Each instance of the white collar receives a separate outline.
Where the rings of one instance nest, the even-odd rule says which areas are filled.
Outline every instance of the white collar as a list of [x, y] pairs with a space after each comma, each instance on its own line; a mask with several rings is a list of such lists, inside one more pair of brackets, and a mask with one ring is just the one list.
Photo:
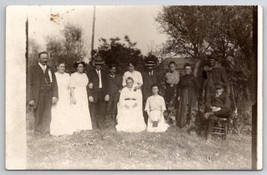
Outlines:
[[38, 63], [41, 68], [46, 68], [48, 66], [46, 65], [42, 65], [39, 61]]

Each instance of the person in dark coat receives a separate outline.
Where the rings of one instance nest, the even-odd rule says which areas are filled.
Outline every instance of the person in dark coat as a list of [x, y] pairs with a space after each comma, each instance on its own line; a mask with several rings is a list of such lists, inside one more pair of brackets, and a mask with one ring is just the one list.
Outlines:
[[177, 87], [177, 98], [178, 102], [177, 105], [177, 112], [176, 119], [177, 123], [176, 123], [178, 127], [183, 128], [187, 123], [188, 125], [191, 119], [193, 110], [196, 106], [198, 91], [199, 86], [196, 78], [192, 73], [192, 68], [190, 64], [185, 64], [184, 67], [185, 71], [185, 75], [181, 77]]
[[[155, 61], [151, 60], [147, 60], [145, 64], [146, 68], [146, 71], [142, 72], [143, 82], [142, 92], [143, 94], [143, 105], [147, 104], [146, 103], [147, 98], [151, 96], [152, 94], [152, 90], [151, 86], [158, 83], [158, 73], [155, 71], [154, 70], [155, 65], [156, 65]], [[147, 124], [148, 116], [146, 112], [144, 112], [144, 119], [146, 124]]]
[[209, 64], [205, 70], [206, 72], [206, 80], [204, 89], [205, 91], [205, 99], [207, 100], [211, 94], [215, 93], [216, 90], [215, 85], [217, 82], [221, 82], [225, 84], [225, 91], [228, 96], [230, 95], [230, 89], [228, 76], [226, 72], [224, 67], [221, 66], [218, 62], [218, 58], [213, 54], [212, 54], [208, 56], [209, 60]]
[[94, 69], [88, 70], [87, 75], [89, 79], [89, 83], [88, 87], [89, 87], [88, 91], [89, 101], [90, 114], [91, 116], [93, 129], [101, 128], [102, 125], [105, 120], [106, 110], [106, 105], [109, 100], [110, 97], [108, 93], [107, 74], [102, 68], [103, 63], [105, 62], [100, 57], [96, 57], [94, 60]]
[[210, 96], [206, 102], [206, 113], [204, 114], [204, 118], [208, 120], [208, 126], [206, 134], [206, 139], [208, 139], [208, 135], [209, 136], [212, 129], [212, 127], [214, 123], [214, 117], [224, 118], [228, 118], [230, 115], [230, 100], [228, 95], [224, 89], [225, 89], [225, 84], [221, 82], [217, 82], [215, 85], [216, 91], [216, 93], [214, 93]]
[[28, 99], [29, 105], [33, 107], [34, 117], [35, 121], [34, 122], [34, 132], [35, 136], [50, 136], [51, 111], [52, 104], [56, 104], [58, 96], [58, 90], [57, 83], [54, 71], [51, 67], [47, 65], [48, 59], [48, 52], [40, 52], [38, 55], [39, 59], [38, 64], [34, 65], [29, 68], [28, 77]]
[[111, 116], [114, 121], [116, 121], [117, 109], [117, 104], [119, 100], [120, 90], [121, 92], [122, 86], [122, 76], [118, 74], [117, 73], [116, 65], [110, 65], [109, 68], [109, 73], [107, 76], [107, 84], [108, 84], [107, 88], [108, 88], [107, 90], [110, 97], [110, 98], [107, 104], [107, 114]]

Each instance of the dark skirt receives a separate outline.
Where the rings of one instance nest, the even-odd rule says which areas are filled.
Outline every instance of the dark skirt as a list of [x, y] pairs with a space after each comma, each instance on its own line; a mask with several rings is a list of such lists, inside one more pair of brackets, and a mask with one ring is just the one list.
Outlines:
[[182, 89], [179, 102], [178, 100], [177, 107], [177, 116], [176, 114], [177, 126], [181, 128], [182, 128], [187, 124], [190, 122], [192, 114], [193, 111], [196, 106], [196, 95], [195, 91], [191, 88], [186, 88]]

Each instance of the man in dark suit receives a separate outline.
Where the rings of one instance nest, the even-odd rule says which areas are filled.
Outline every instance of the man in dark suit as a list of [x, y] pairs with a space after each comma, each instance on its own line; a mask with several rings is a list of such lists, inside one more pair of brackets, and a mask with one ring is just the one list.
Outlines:
[[[143, 85], [142, 89], [143, 95], [143, 105], [145, 106], [147, 98], [152, 95], [152, 90], [151, 86], [158, 83], [158, 75], [156, 71], [154, 71], [154, 68], [156, 64], [155, 61], [151, 60], [147, 60], [145, 63], [146, 69], [147, 70], [142, 73], [143, 81]], [[144, 113], [144, 117], [145, 123], [147, 123], [148, 117], [147, 113], [145, 111]]]
[[106, 111], [106, 104], [109, 100], [109, 95], [107, 89], [107, 74], [102, 70], [102, 66], [104, 62], [101, 57], [96, 57], [94, 60], [94, 69], [92, 69], [88, 71], [89, 85], [88, 96], [89, 94], [89, 103], [90, 113], [92, 121], [93, 129], [101, 128], [102, 125], [105, 119]]
[[120, 91], [122, 88], [122, 76], [116, 73], [116, 66], [114, 65], [110, 65], [109, 68], [109, 75], [107, 76], [108, 88], [108, 93], [110, 96], [110, 98], [107, 105], [107, 114], [111, 116], [114, 121], [116, 119], [117, 111], [117, 104], [119, 100], [119, 97]]
[[215, 84], [216, 92], [209, 96], [209, 97], [206, 102], [206, 112], [204, 115], [204, 116], [207, 121], [207, 125], [208, 125], [206, 133], [206, 139], [208, 139], [212, 129], [212, 127], [214, 123], [214, 118], [218, 117], [219, 118], [228, 118], [230, 115], [230, 100], [228, 95], [226, 91], [225, 90], [226, 85], [224, 83], [220, 82], [216, 82]]
[[56, 78], [54, 72], [51, 67], [47, 66], [48, 58], [48, 52], [42, 52], [37, 56], [39, 57], [38, 64], [34, 65], [29, 69], [28, 80], [28, 101], [30, 106], [33, 106], [34, 118], [35, 118], [34, 127], [34, 132], [35, 136], [50, 136], [51, 111], [51, 106], [57, 102], [58, 94], [58, 90]]

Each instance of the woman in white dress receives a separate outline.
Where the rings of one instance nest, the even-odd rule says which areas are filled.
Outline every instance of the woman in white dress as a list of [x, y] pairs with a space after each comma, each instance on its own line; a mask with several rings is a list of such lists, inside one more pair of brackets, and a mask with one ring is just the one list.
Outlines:
[[149, 97], [148, 98], [146, 102], [145, 111], [146, 111], [148, 115], [148, 119], [147, 130], [149, 132], [162, 132], [166, 131], [169, 126], [169, 125], [165, 123], [165, 120], [163, 114], [165, 110], [166, 112], [166, 107], [164, 98], [158, 94], [159, 90], [159, 89], [158, 85], [154, 84], [153, 86], [152, 84], [152, 91], [153, 95]]
[[140, 132], [145, 130], [146, 129], [146, 125], [144, 121], [142, 109], [142, 99], [138, 91], [134, 86], [134, 81], [132, 77], [128, 77], [125, 81], [126, 81], [126, 87], [123, 88], [120, 95], [120, 99], [118, 105], [118, 111], [117, 120], [118, 124], [116, 126], [117, 131], [132, 132]]
[[85, 63], [81, 61], [75, 63], [75, 67], [77, 71], [71, 75], [70, 81], [71, 97], [71, 111], [73, 120], [72, 124], [75, 130], [75, 131], [88, 130], [92, 130], [92, 124], [89, 109], [87, 92], [86, 88], [89, 82], [89, 80], [87, 76], [84, 72]]
[[63, 62], [58, 62], [57, 69], [58, 70], [55, 74], [57, 80], [58, 90], [58, 102], [54, 105], [52, 107], [52, 117], [51, 121], [50, 130], [51, 135], [57, 136], [62, 135], [68, 134], [72, 134], [74, 131], [72, 127], [72, 123], [70, 113], [70, 88], [69, 90], [70, 82], [70, 75], [67, 73], [65, 73], [65, 63]]
[[[131, 62], [129, 63], [128, 64], [128, 71], [125, 72], [123, 76], [123, 79], [122, 84], [124, 88], [126, 85], [126, 80], [129, 76], [130, 77], [132, 78], [134, 82], [133, 87], [136, 92], [137, 92], [140, 97], [138, 97], [142, 99], [142, 95], [141, 88], [143, 84], [143, 80], [142, 76], [140, 72], [135, 70], [135, 64]], [[142, 104], [144, 102], [141, 102], [141, 106]]]

